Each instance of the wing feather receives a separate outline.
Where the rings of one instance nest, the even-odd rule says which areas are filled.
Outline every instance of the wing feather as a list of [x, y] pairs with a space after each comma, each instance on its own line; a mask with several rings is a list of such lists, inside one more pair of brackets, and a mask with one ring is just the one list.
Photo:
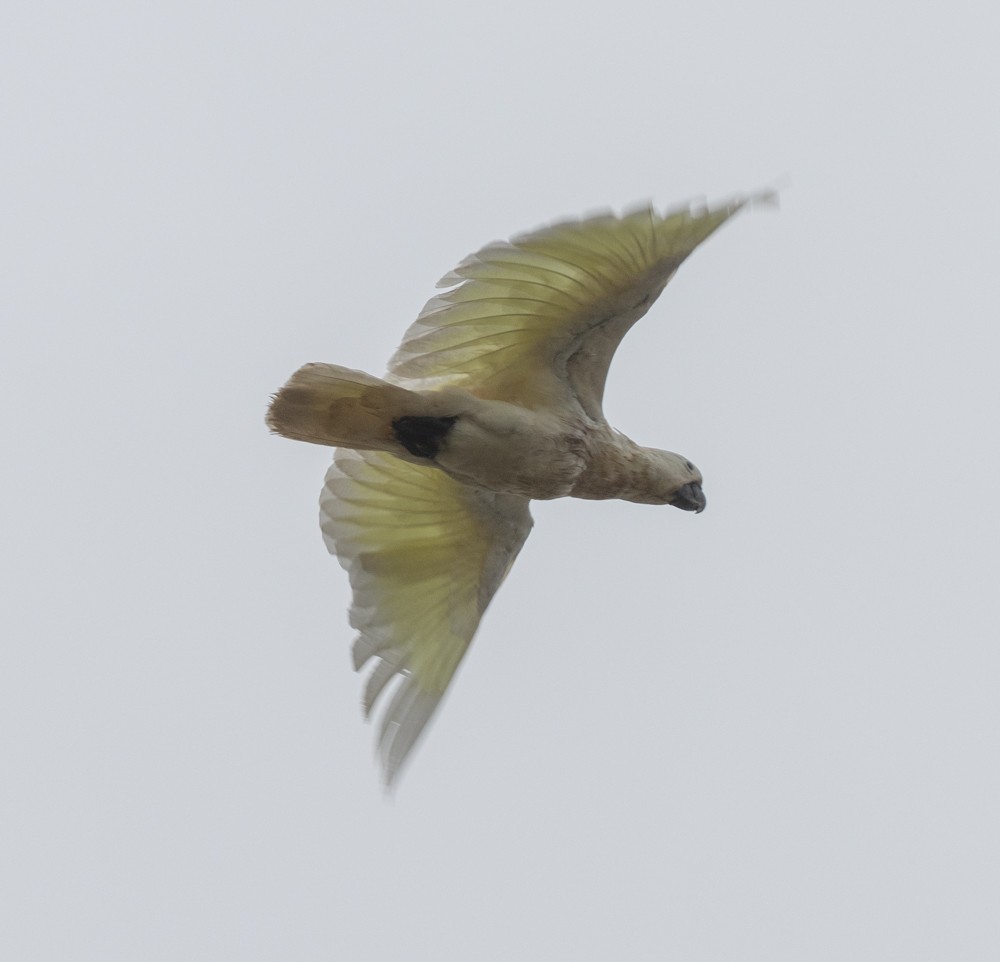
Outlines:
[[441, 471], [408, 463], [383, 453], [338, 449], [320, 499], [321, 527], [328, 546], [348, 572], [354, 593], [349, 622], [359, 632], [352, 651], [356, 670], [374, 658], [378, 661], [366, 684], [363, 705], [367, 716], [390, 684], [399, 680], [380, 721], [377, 744], [387, 783], [391, 783], [439, 703], [475, 633], [484, 611], [508, 572], [531, 527], [527, 499], [473, 489], [455, 482]]
[[603, 418], [601, 407], [607, 371], [616, 347], [629, 328], [647, 311], [681, 263], [703, 241], [747, 203], [771, 200], [771, 194], [760, 194], [711, 208], [684, 208], [661, 215], [648, 206], [619, 216], [604, 213], [578, 221], [566, 221], [505, 241], [493, 242], [464, 260], [437, 285], [452, 288], [430, 300], [408, 331], [388, 367], [393, 380], [412, 388], [465, 387], [481, 397], [512, 401], [528, 407], [580, 407], [592, 417]]

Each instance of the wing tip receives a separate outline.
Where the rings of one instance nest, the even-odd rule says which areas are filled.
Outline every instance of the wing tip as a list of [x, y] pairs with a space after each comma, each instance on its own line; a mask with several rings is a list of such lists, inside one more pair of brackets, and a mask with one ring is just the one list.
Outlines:
[[[727, 219], [745, 207], [751, 209], [769, 207], [778, 209], [780, 197], [780, 184], [750, 192], [732, 195], [727, 199], [712, 204], [704, 194], [698, 196], [664, 210], [660, 217], [664, 220], [674, 216], [683, 215], [701, 217], [722, 214]], [[635, 212], [641, 212], [642, 208], [638, 208]]]
[[780, 198], [781, 184], [771, 187], [763, 188], [746, 196], [743, 204], [750, 209], [770, 208], [771, 209], [780, 209]]
[[380, 721], [376, 745], [376, 751], [381, 767], [384, 788], [389, 792], [393, 789], [401, 772], [426, 730], [428, 724], [441, 702], [443, 693], [434, 693], [423, 690], [412, 676], [404, 675]]

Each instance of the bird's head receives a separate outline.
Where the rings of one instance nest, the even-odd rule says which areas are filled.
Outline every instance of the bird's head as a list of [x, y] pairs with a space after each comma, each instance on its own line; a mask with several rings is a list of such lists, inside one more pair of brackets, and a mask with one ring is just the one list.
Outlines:
[[702, 474], [691, 461], [676, 453], [657, 449], [645, 448], [649, 457], [652, 476], [648, 490], [649, 497], [647, 503], [670, 504], [683, 510], [699, 512], [704, 510], [707, 502], [702, 487]]

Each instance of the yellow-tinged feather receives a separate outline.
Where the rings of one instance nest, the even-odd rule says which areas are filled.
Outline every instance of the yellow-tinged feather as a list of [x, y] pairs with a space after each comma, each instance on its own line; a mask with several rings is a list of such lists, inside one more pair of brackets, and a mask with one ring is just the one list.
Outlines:
[[[599, 415], [605, 377], [614, 349], [628, 328], [647, 310], [682, 261], [722, 224], [749, 201], [738, 200], [714, 209], [684, 209], [662, 215], [647, 207], [619, 217], [610, 214], [559, 224], [503, 242], [492, 243], [463, 261], [439, 283], [454, 288], [431, 299], [409, 330], [389, 365], [393, 381], [412, 388], [465, 387], [480, 397], [511, 401], [532, 408], [581, 405], [592, 416]], [[598, 328], [604, 328], [588, 346], [589, 368], [583, 377], [564, 369], [569, 356]], [[748, 200], [760, 202], [769, 198], [763, 193]]]
[[379, 452], [359, 452], [339, 449], [321, 496], [321, 524], [326, 542], [349, 573], [354, 593], [350, 623], [360, 632], [355, 642], [355, 665], [360, 668], [371, 656], [380, 659], [366, 690], [366, 712], [396, 674], [402, 681], [381, 722], [379, 744], [389, 782], [433, 713], [467, 649], [485, 609], [516, 557], [531, 525], [527, 499], [472, 490], [435, 469], [415, 465]]

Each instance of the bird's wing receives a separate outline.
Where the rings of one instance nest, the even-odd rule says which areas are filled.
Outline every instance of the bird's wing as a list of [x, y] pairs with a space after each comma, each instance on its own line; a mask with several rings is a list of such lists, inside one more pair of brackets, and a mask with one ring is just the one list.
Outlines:
[[527, 499], [464, 487], [437, 469], [411, 464], [384, 453], [338, 449], [320, 498], [321, 524], [326, 544], [349, 573], [353, 592], [350, 622], [359, 632], [352, 651], [356, 670], [374, 656], [378, 660], [365, 688], [364, 707], [367, 715], [384, 689], [395, 678], [400, 679], [379, 724], [378, 747], [387, 783], [392, 780], [439, 703], [475, 633], [483, 613], [508, 572], [532, 526]]
[[761, 194], [712, 208], [686, 208], [660, 215], [648, 207], [620, 216], [605, 214], [558, 224], [502, 242], [491, 243], [465, 260], [437, 284], [452, 289], [430, 300], [408, 331], [389, 365], [391, 378], [412, 388], [432, 388], [452, 385], [467, 388], [480, 397], [512, 401], [531, 408], [581, 406], [589, 416], [599, 419], [606, 375], [615, 349], [627, 330], [647, 311], [686, 256], [746, 203], [772, 200], [771, 194]]

